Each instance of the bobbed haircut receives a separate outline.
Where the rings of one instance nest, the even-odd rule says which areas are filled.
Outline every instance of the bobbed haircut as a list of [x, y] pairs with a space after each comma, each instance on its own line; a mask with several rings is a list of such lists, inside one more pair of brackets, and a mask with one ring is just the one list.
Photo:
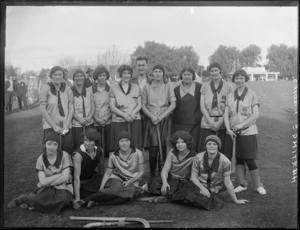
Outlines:
[[94, 80], [98, 80], [98, 75], [104, 73], [106, 74], [106, 79], [107, 81], [110, 77], [110, 75], [108, 69], [104, 66], [100, 65], [96, 67], [93, 73], [93, 78]]
[[244, 76], [245, 78], [246, 83], [249, 79], [249, 76], [247, 74], [244, 70], [240, 69], [240, 70], [235, 71], [232, 77], [232, 82], [235, 82], [235, 78], [238, 76]]
[[196, 76], [195, 71], [192, 67], [188, 66], [189, 67], [184, 67], [181, 72], [180, 75], [180, 80], [182, 80], [182, 76], [184, 72], [188, 72], [192, 74], [193, 76], [192, 80], [195, 80]]
[[179, 152], [176, 146], [177, 141], [180, 137], [187, 145], [187, 147], [189, 150], [193, 150], [194, 148], [194, 141], [191, 135], [186, 131], [180, 130], [182, 131], [176, 131], [173, 135], [171, 139], [171, 142], [173, 149], [174, 154]]
[[84, 139], [85, 136], [88, 140], [92, 141], [96, 141], [95, 142], [100, 140], [101, 135], [100, 134], [95, 128], [89, 128], [85, 131], [86, 132], [82, 134], [82, 142]]
[[210, 72], [212, 68], [217, 68], [221, 71], [219, 72], [222, 73], [222, 69], [219, 63], [218, 62], [214, 62], [210, 64], [208, 68], [208, 72]]
[[57, 71], [62, 71], [63, 75], [63, 77], [65, 77], [65, 73], [66, 74], [63, 68], [59, 66], [55, 66], [51, 68], [49, 75], [49, 76], [52, 80], [52, 75]]
[[132, 76], [133, 71], [132, 67], [128, 65], [121, 65], [118, 69], [119, 76], [122, 78], [122, 73], [125, 71], [129, 71]]
[[145, 60], [148, 65], [148, 58], [145, 56], [138, 56], [136, 60], [136, 64], [138, 60], [139, 61]]

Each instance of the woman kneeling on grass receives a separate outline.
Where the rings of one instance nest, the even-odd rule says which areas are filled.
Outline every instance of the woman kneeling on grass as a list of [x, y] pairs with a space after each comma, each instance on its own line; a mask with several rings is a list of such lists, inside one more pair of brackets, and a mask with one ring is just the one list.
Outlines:
[[173, 148], [169, 153], [166, 160], [161, 173], [161, 177], [156, 177], [151, 179], [148, 186], [148, 192], [158, 195], [163, 195], [152, 199], [156, 203], [166, 202], [169, 201], [174, 202], [178, 202], [182, 201], [184, 197], [186, 184], [189, 182], [191, 174], [191, 167], [193, 162], [193, 158], [197, 155], [193, 149], [194, 145], [193, 140], [191, 136], [188, 132], [184, 131], [176, 131], [173, 135], [171, 141]]
[[198, 208], [203, 208], [209, 210], [213, 209], [217, 209], [221, 207], [223, 203], [218, 194], [224, 190], [224, 184], [228, 192], [234, 203], [241, 204], [248, 202], [247, 200], [241, 199], [237, 199], [234, 190], [230, 177], [231, 170], [230, 169], [231, 164], [229, 159], [224, 155], [217, 150], [221, 148], [221, 141], [218, 136], [214, 135], [209, 135], [205, 141], [206, 151], [197, 154], [193, 161], [191, 176], [191, 182], [187, 184], [186, 188], [188, 191], [185, 196], [184, 203], [191, 205]]
[[93, 194], [98, 191], [101, 183], [104, 170], [104, 155], [103, 151], [101, 147], [96, 146], [96, 141], [100, 139], [100, 134], [97, 130], [93, 128], [89, 128], [83, 135], [83, 142], [77, 150], [73, 153], [74, 175], [74, 197], [75, 195], [74, 203], [79, 200], [83, 198], [87, 197]]
[[38, 174], [39, 182], [37, 185], [38, 188], [36, 192], [22, 195], [14, 199], [8, 204], [8, 208], [19, 206], [23, 208], [31, 207], [42, 212], [51, 213], [59, 213], [63, 208], [72, 204], [73, 196], [72, 198], [73, 191], [71, 171], [72, 161], [68, 153], [58, 149], [59, 144], [59, 136], [54, 132], [48, 132], [45, 138], [45, 152], [37, 159], [36, 168]]
[[142, 152], [138, 149], [131, 145], [131, 138], [130, 134], [126, 131], [122, 131], [119, 133], [118, 140], [119, 148], [114, 152], [110, 156], [108, 162], [107, 169], [104, 175], [100, 188], [98, 192], [84, 199], [77, 201], [74, 205], [74, 209], [78, 209], [86, 204], [88, 209], [96, 205], [109, 205], [122, 204], [128, 201], [133, 199], [142, 192], [142, 189], [138, 188], [139, 181], [144, 173], [144, 161]]

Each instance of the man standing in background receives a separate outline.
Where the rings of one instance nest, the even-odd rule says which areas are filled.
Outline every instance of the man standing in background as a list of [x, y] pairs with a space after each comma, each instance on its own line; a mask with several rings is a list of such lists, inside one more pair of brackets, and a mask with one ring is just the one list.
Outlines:
[[28, 90], [28, 88], [26, 84], [22, 81], [21, 80], [21, 76], [18, 76], [17, 78], [16, 91], [19, 107], [20, 110], [22, 110], [22, 101], [23, 101], [25, 109], [26, 110], [28, 110], [28, 107], [26, 94]]
[[93, 69], [89, 67], [88, 68], [86, 72], [87, 76], [86, 78], [85, 76], [84, 85], [87, 89], [88, 88], [92, 86], [94, 82], [93, 75], [92, 77], [93, 73]]
[[6, 111], [12, 112], [10, 111], [12, 111], [12, 107], [14, 94], [14, 87], [13, 76], [9, 76], [8, 80], [5, 84], [7, 99], [6, 107]]

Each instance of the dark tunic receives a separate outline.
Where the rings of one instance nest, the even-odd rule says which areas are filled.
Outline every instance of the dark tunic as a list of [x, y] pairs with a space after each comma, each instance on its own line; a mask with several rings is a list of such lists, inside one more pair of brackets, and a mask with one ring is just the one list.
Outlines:
[[101, 160], [101, 156], [103, 153], [102, 148], [98, 147], [97, 146], [96, 155], [94, 159], [93, 159], [83, 150], [85, 150], [84, 145], [82, 145], [73, 153], [77, 153], [76, 152], [81, 155], [82, 159], [81, 165], [80, 184], [80, 197], [84, 198], [98, 191], [100, 187], [102, 178], [103, 175], [99, 172], [95, 171], [97, 167]]
[[172, 133], [180, 130], [184, 130], [190, 133], [193, 138], [195, 145], [195, 150], [197, 150], [198, 146], [200, 130], [200, 123], [202, 115], [200, 108], [201, 84], [195, 81], [195, 89], [194, 96], [188, 93], [182, 97], [180, 93], [180, 84], [174, 90], [175, 95], [176, 99], [176, 107], [173, 113], [173, 128]]

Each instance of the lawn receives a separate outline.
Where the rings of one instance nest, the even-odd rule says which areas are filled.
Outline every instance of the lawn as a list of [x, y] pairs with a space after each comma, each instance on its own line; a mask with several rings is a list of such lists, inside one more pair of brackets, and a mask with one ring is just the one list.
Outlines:
[[[292, 183], [292, 140], [292, 126], [296, 121], [294, 116], [293, 97], [293, 82], [251, 82], [247, 85], [256, 92], [260, 102], [260, 117], [257, 123], [259, 131], [259, 157], [258, 164], [260, 168], [262, 181], [267, 192], [265, 196], [258, 195], [251, 188], [251, 182], [247, 173], [250, 188], [246, 191], [236, 195], [240, 198], [251, 201], [245, 205], [237, 205], [232, 202], [227, 191], [221, 195], [226, 205], [219, 211], [205, 211], [190, 207], [167, 203], [163, 204], [154, 204], [138, 201], [122, 205], [101, 207], [96, 207], [92, 209], [84, 209], [77, 211], [70, 209], [66, 209], [59, 215], [50, 215], [18, 208], [6, 209], [8, 202], [13, 198], [23, 193], [35, 190], [37, 181], [35, 166], [37, 157], [41, 154], [42, 144], [42, 134], [41, 117], [38, 106], [29, 111], [18, 111], [5, 115], [4, 180], [4, 227], [80, 227], [89, 222], [69, 220], [70, 216], [126, 217], [138, 217], [150, 220], [173, 220], [173, 223], [151, 225], [151, 227], [174, 228], [294, 228], [298, 227], [297, 188], [297, 183]], [[147, 181], [149, 171], [147, 167], [143, 181]], [[149, 158], [145, 156], [147, 166]]]

